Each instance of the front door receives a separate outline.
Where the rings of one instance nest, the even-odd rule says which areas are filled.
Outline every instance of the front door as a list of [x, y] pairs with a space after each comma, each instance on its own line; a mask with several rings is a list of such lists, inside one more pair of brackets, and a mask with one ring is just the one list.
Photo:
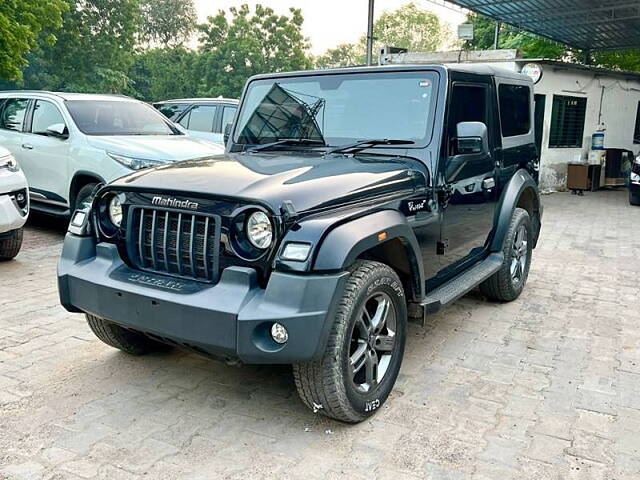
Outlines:
[[[440, 269], [437, 279], [444, 282], [472, 263], [480, 259], [485, 252], [493, 227], [497, 198], [496, 180], [495, 176], [496, 166], [493, 151], [494, 147], [493, 118], [494, 89], [490, 78], [481, 77], [478, 81], [453, 82], [450, 95], [447, 123], [447, 150], [441, 172], [445, 194], [441, 200], [443, 215], [439, 261]], [[457, 153], [456, 129], [459, 122], [482, 122], [488, 127], [489, 153], [484, 155], [476, 155], [469, 161], [454, 169], [448, 164]]]

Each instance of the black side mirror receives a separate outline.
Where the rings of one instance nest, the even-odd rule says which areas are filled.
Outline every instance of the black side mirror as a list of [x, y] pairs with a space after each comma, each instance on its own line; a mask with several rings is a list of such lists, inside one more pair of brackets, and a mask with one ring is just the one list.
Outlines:
[[489, 154], [488, 137], [488, 133], [487, 126], [481, 122], [459, 122], [456, 127], [457, 150], [457, 154], [461, 155], [470, 154]]
[[223, 138], [224, 140], [224, 144], [226, 145], [229, 139], [231, 132], [231, 130], [233, 125], [232, 123], [228, 123], [225, 125]]

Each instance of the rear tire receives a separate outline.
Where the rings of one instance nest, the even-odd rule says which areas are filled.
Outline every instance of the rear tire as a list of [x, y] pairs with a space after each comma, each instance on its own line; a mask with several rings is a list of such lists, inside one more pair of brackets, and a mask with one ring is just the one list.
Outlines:
[[634, 194], [633, 192], [629, 191], [629, 201], [630, 205], [636, 206], [640, 206], [640, 194]]
[[293, 372], [296, 386], [303, 403], [313, 411], [343, 422], [354, 423], [362, 421], [374, 414], [384, 403], [393, 389], [401, 365], [406, 339], [407, 311], [406, 301], [401, 281], [393, 269], [384, 264], [371, 261], [358, 261], [353, 267], [337, 310], [323, 357], [319, 360], [293, 365]]
[[527, 211], [521, 208], [516, 208], [513, 214], [510, 226], [504, 241], [503, 251], [504, 261], [500, 270], [480, 285], [480, 290], [484, 295], [493, 300], [508, 302], [517, 299], [522, 292], [527, 280], [532, 257], [533, 239], [533, 228], [530, 216]]
[[23, 240], [23, 229], [21, 228], [10, 232], [0, 239], [0, 261], [5, 261], [13, 259], [19, 252], [21, 248]]
[[99, 339], [106, 344], [132, 355], [141, 355], [169, 349], [169, 346], [153, 340], [141, 333], [124, 328], [109, 321], [90, 314], [86, 314], [86, 318], [90, 328]]

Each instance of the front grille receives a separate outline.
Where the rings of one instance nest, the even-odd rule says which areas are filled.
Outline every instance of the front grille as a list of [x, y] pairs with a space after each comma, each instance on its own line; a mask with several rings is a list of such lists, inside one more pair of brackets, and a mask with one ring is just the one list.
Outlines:
[[192, 214], [163, 209], [134, 207], [130, 219], [127, 238], [129, 257], [137, 268], [152, 272], [209, 282], [217, 282], [219, 271], [218, 267], [220, 242], [220, 218], [213, 215]]

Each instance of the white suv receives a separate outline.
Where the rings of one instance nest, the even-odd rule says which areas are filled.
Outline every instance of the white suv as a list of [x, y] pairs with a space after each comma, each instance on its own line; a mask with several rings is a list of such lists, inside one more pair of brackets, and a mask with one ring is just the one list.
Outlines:
[[15, 159], [8, 150], [0, 147], [0, 261], [9, 260], [15, 257], [21, 248], [23, 235], [23, 227], [27, 219], [29, 210], [29, 199], [26, 179]]
[[90, 198], [92, 192], [97, 184], [110, 181], [139, 169], [175, 161], [215, 156], [225, 151], [221, 146], [186, 135], [151, 106], [131, 98], [122, 96], [26, 91], [0, 92], [0, 144], [10, 151], [21, 166], [29, 183], [32, 208], [52, 214], [68, 215]]

